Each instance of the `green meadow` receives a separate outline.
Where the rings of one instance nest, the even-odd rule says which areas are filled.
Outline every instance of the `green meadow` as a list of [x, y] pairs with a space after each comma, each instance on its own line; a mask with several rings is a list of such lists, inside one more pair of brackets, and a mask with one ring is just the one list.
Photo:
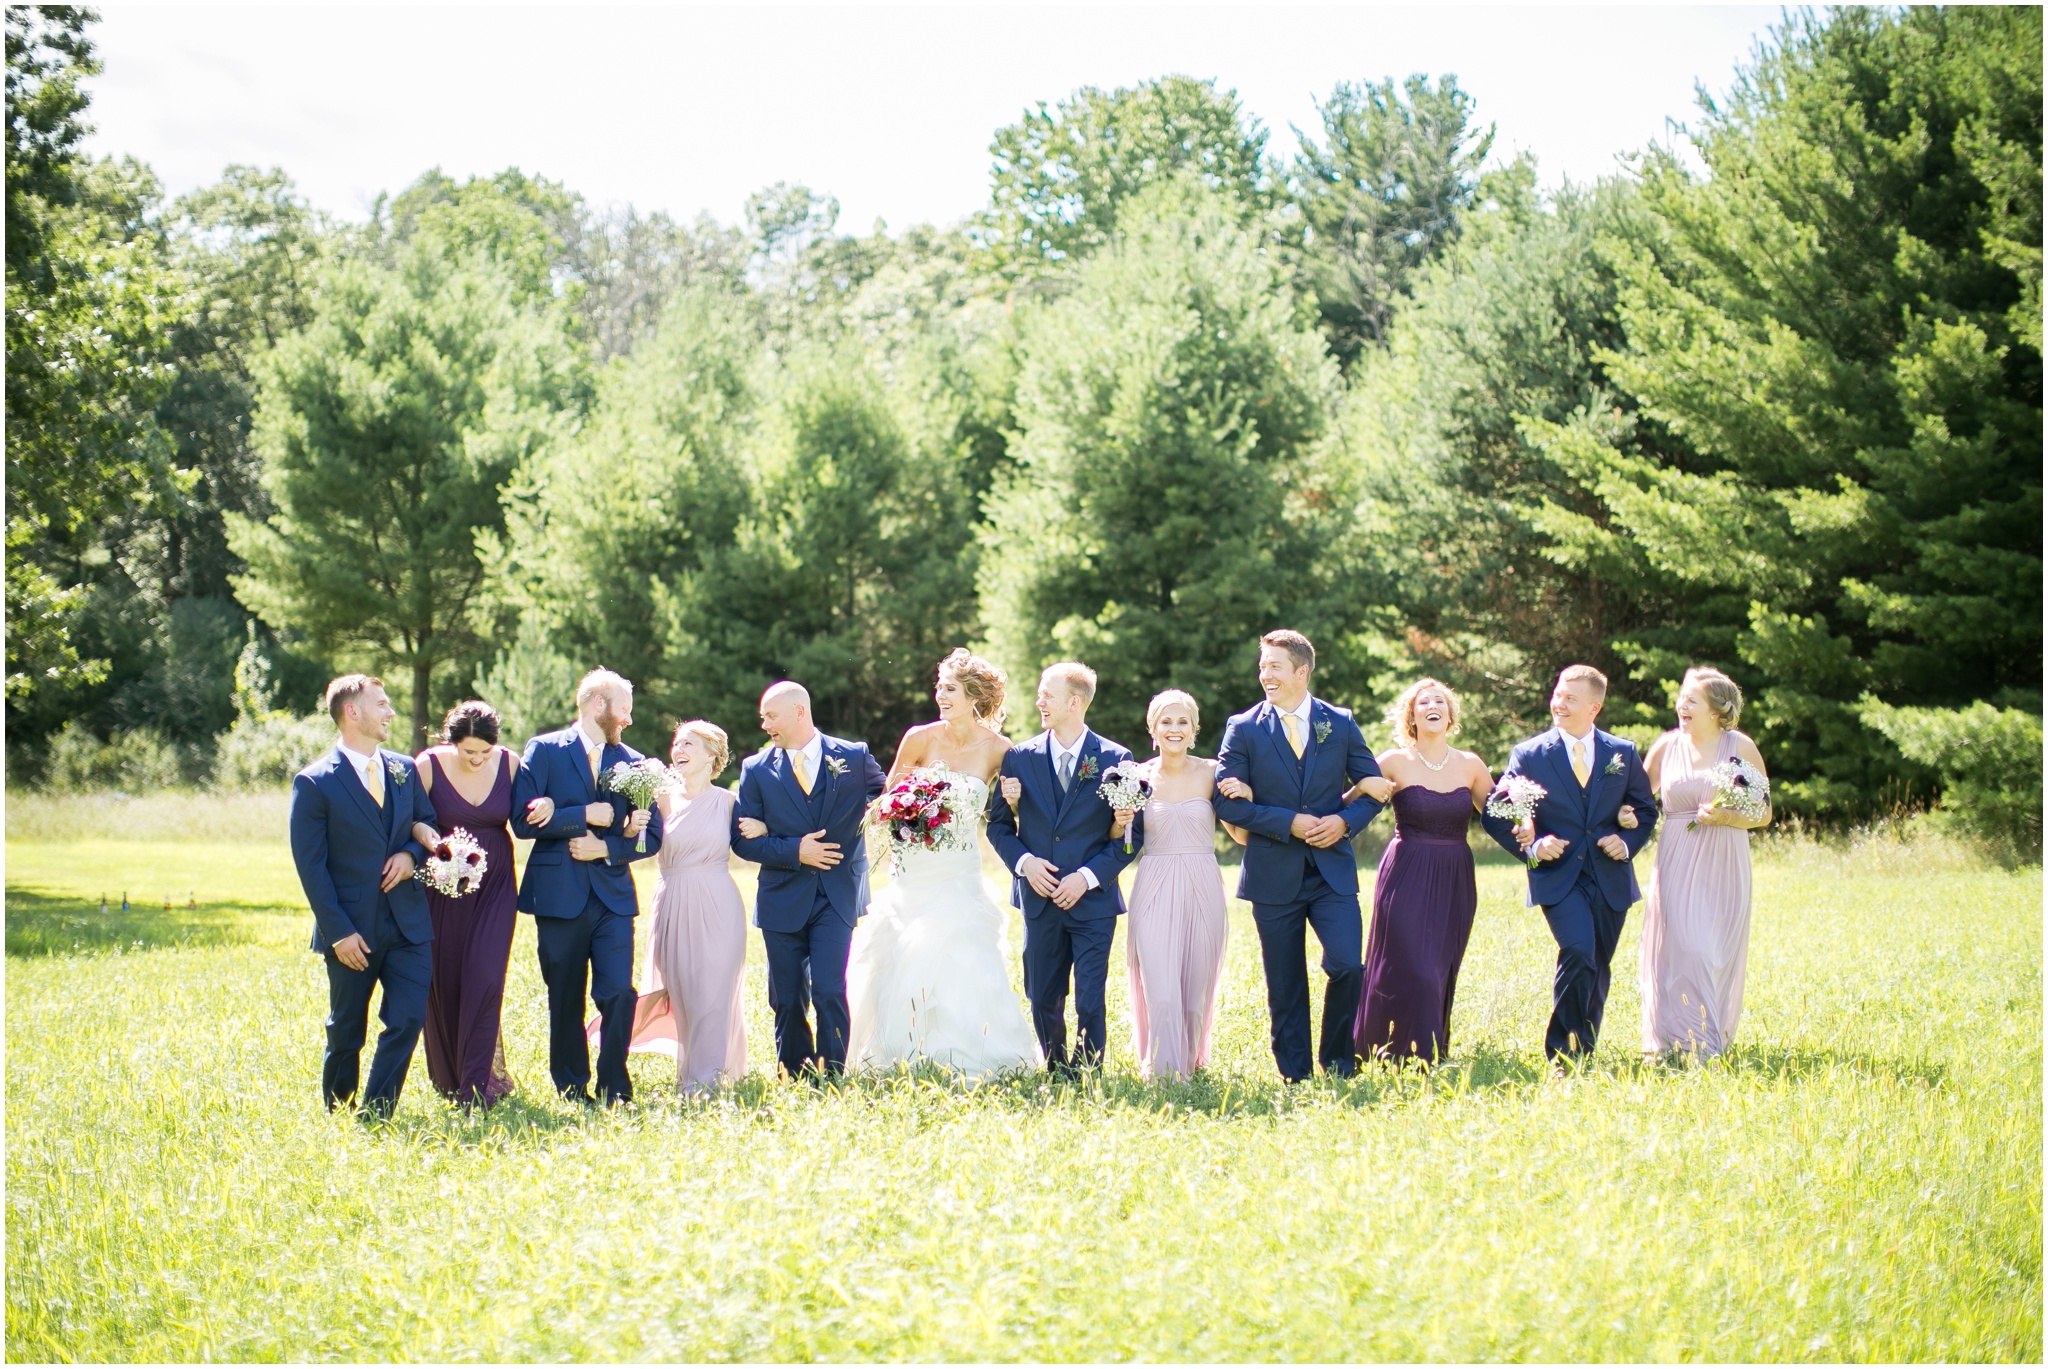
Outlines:
[[[434, 1097], [419, 1060], [396, 1118], [380, 1128], [320, 1110], [316, 1090], [325, 993], [281, 830], [282, 800], [14, 798], [6, 848], [6, 1353], [11, 1360], [582, 1359], [1360, 1360], [1371, 1359], [2034, 1360], [2041, 1359], [2042, 1028], [2040, 871], [2003, 871], [1943, 845], [1774, 839], [1759, 848], [1748, 997], [1737, 1049], [1708, 1065], [1674, 1069], [1637, 1058], [1636, 917], [1621, 944], [1604, 1042], [1589, 1069], [1552, 1082], [1538, 1053], [1554, 947], [1510, 864], [1485, 864], [1448, 1067], [1282, 1087], [1269, 1057], [1256, 938], [1235, 904], [1215, 1062], [1186, 1086], [1145, 1083], [1130, 1060], [1121, 949], [1113, 963], [1111, 1068], [1077, 1088], [1032, 1077], [972, 1089], [935, 1074], [814, 1087], [753, 1076], [706, 1102], [678, 1101], [666, 1059], [636, 1056], [637, 1107], [590, 1114], [547, 1096], [542, 991], [526, 919], [514, 947], [504, 1036], [520, 1092], [489, 1114], [467, 1115]], [[757, 943], [748, 988], [751, 1059], [772, 1060]]]

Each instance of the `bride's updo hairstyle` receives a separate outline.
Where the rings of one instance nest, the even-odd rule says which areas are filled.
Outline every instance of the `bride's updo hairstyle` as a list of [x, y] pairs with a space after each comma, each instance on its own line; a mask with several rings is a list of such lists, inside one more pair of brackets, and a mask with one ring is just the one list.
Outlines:
[[938, 664], [938, 675], [952, 677], [969, 701], [977, 721], [995, 730], [1000, 730], [1005, 717], [1006, 678], [1003, 672], [988, 661], [962, 648], [956, 648]]
[[1448, 707], [1449, 721], [1447, 736], [1457, 736], [1461, 730], [1462, 710], [1458, 695], [1446, 685], [1432, 678], [1425, 677], [1412, 685], [1400, 695], [1387, 711], [1386, 718], [1397, 744], [1404, 747], [1413, 746], [1415, 741], [1415, 706], [1418, 699], [1426, 690], [1434, 689], [1442, 694]]

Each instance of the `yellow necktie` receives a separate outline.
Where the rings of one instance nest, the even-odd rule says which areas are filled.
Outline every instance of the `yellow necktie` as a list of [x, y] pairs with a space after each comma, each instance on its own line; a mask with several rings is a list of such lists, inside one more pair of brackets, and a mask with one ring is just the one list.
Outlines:
[[601, 751], [597, 749], [590, 749], [586, 752], [589, 761], [591, 776], [594, 787], [601, 787], [600, 769]]
[[808, 796], [811, 792], [812, 784], [808, 766], [804, 753], [792, 750], [789, 754], [794, 773], [800, 788]]
[[1284, 714], [1282, 719], [1287, 738], [1294, 754], [1299, 759], [1304, 755], [1305, 743], [1302, 731], [1302, 721], [1296, 714]]
[[374, 760], [366, 772], [368, 789], [373, 800], [380, 809], [384, 806], [385, 797], [381, 765]]
[[1572, 748], [1572, 765], [1575, 776], [1582, 789], [1588, 785], [1591, 771], [1591, 764], [1589, 754], [1590, 746], [1577, 746]]

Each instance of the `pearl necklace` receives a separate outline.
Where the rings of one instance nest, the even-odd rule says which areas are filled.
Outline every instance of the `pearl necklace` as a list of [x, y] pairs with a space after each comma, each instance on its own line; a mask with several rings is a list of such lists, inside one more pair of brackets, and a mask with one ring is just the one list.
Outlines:
[[1430, 763], [1422, 753], [1418, 744], [1413, 748], [1420, 763], [1431, 772], [1440, 772], [1446, 768], [1453, 754], [1447, 746], [1446, 754], [1443, 760], [1434, 764]]

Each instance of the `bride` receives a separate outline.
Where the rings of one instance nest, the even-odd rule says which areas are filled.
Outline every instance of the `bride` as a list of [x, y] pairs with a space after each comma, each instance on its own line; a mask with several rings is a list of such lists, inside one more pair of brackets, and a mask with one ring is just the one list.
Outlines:
[[851, 1068], [884, 1069], [902, 1062], [933, 1061], [975, 1076], [1043, 1064], [1036, 1039], [1008, 973], [1003, 906], [993, 898], [981, 872], [981, 839], [991, 783], [1009, 746], [999, 731], [1006, 680], [991, 663], [957, 648], [938, 667], [935, 697], [939, 719], [907, 730], [888, 778], [891, 789], [906, 778], [937, 779], [954, 787], [946, 805], [958, 822], [940, 828], [931, 850], [898, 842], [892, 850], [891, 877], [855, 930], [847, 973], [851, 1020], [847, 1059]]

